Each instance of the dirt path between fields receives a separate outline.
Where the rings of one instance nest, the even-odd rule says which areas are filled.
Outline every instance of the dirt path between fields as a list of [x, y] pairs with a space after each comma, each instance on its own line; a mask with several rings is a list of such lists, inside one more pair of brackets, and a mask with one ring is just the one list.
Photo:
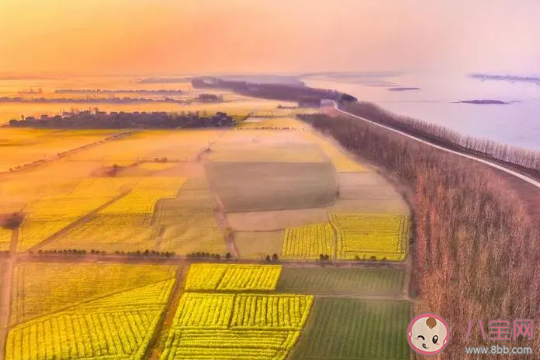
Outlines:
[[10, 313], [11, 295], [11, 289], [13, 276], [14, 262], [14, 258], [10, 258], [5, 261], [4, 268], [5, 270], [3, 274], [3, 285], [1, 290], [0, 307], [0, 359], [4, 359], [5, 357], [4, 351], [6, 343], [7, 335], [9, 324]]
[[22, 164], [19, 168], [8, 171], [0, 172], [0, 178], [4, 175], [11, 174], [18, 172], [27, 170], [65, 158], [75, 154], [93, 147], [102, 145], [108, 142], [124, 139], [125, 137], [130, 136], [136, 133], [136, 130], [131, 130], [133, 131], [121, 132], [114, 135], [87, 145], [83, 145], [79, 147], [72, 149], [56, 155], [48, 159], [43, 159], [35, 161], [32, 163]]
[[179, 301], [182, 295], [183, 284], [187, 273], [183, 267], [178, 267], [176, 281], [167, 303], [164, 311], [154, 331], [154, 334], [148, 345], [146, 352], [142, 359], [147, 360], [156, 360], [160, 358], [161, 346], [160, 340], [167, 337], [167, 334], [171, 326], [175, 316]]
[[16, 260], [16, 254], [18, 243], [18, 238], [19, 232], [17, 228], [13, 232], [10, 247], [10, 253], [4, 264], [4, 268], [2, 286], [0, 289], [0, 359], [5, 359], [5, 349], [11, 314], [11, 299], [14, 264]]
[[226, 242], [227, 250], [233, 257], [237, 258], [239, 255], [238, 249], [234, 240], [234, 234], [231, 228], [227, 218], [225, 209], [223, 204], [220, 198], [216, 193], [212, 192], [216, 202], [217, 207], [214, 212], [215, 219], [222, 232]]

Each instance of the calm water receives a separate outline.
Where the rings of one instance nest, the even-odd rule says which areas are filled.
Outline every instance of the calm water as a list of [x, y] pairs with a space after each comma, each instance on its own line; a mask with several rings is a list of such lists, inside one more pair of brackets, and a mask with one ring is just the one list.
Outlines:
[[[346, 81], [328, 78], [305, 81], [309, 86], [331, 88], [352, 94], [360, 100], [374, 102], [390, 111], [446, 126], [465, 134], [481, 138], [486, 138], [526, 148], [540, 150], [540, 86], [533, 83], [512, 83], [504, 81], [482, 81], [468, 78], [464, 74], [448, 75], [404, 75], [380, 79], [355, 79]], [[455, 104], [450, 102], [475, 99], [492, 99], [506, 101], [519, 101], [508, 105], [489, 105]], [[385, 83], [392, 83], [396, 86], [419, 87], [420, 91], [391, 92], [388, 87], [374, 86]]]
[[[468, 78], [463, 74], [409, 74], [383, 78], [372, 77], [338, 78], [323, 76], [303, 80], [310, 86], [335, 89], [352, 94], [361, 100], [374, 102], [391, 111], [446, 126], [465, 134], [532, 149], [540, 150], [540, 86], [533, 83], [513, 83], [502, 81], [482, 81]], [[0, 96], [14, 96], [21, 90], [42, 88], [45, 96], [52, 96], [55, 89], [63, 88], [112, 89], [190, 89], [190, 83], [170, 84], [139, 84], [136, 77], [91, 77], [86, 78], [69, 78], [49, 80], [0, 80]], [[84, 109], [96, 106], [88, 104], [0, 104], [0, 123], [25, 115], [54, 114], [74, 108]], [[156, 110], [169, 111], [190, 110], [173, 104], [106, 105], [101, 104], [99, 108], [108, 111], [151, 111]], [[519, 101], [508, 105], [487, 105], [455, 104], [451, 102], [474, 99], [493, 99], [505, 101]], [[373, 86], [390, 84], [394, 86], [419, 87], [420, 91], [391, 92], [387, 87]]]

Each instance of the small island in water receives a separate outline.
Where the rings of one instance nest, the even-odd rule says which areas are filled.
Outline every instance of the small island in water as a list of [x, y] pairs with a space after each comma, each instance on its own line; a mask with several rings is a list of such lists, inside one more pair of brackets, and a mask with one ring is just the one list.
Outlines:
[[389, 88], [388, 91], [416, 91], [421, 90], [420, 88], [416, 87], [391, 87], [393, 88]]
[[483, 105], [507, 105], [512, 103], [513, 102], [508, 102], [497, 100], [490, 99], [486, 99], [482, 100], [479, 99], [475, 100], [465, 100], [453, 102], [454, 103], [472, 104]]

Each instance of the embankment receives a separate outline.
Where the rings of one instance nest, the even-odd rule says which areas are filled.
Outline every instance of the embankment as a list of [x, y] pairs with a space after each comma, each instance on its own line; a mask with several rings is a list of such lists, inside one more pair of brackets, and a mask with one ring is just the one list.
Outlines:
[[381, 124], [386, 125], [403, 132], [430, 142], [436, 145], [442, 146], [451, 150], [458, 151], [495, 161], [504, 166], [523, 173], [540, 180], [540, 152], [533, 151], [498, 143], [494, 141], [466, 136], [445, 127], [412, 118], [391, 113], [372, 103], [362, 102], [357, 103], [347, 103], [343, 106], [343, 110]]

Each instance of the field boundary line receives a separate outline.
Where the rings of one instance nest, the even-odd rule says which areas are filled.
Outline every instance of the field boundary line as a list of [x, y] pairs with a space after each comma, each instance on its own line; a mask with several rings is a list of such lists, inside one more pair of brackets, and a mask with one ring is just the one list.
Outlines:
[[164, 328], [172, 313], [172, 317], [174, 320], [180, 297], [183, 288], [181, 286], [183, 282], [183, 278], [188, 271], [183, 271], [183, 267], [177, 266], [175, 277], [175, 284], [167, 300], [161, 313], [160, 318], [149, 341], [144, 354], [141, 358], [147, 360], [155, 358], [154, 353], [159, 350], [158, 347], [162, 334], [165, 334], [167, 339], [170, 327], [165, 330]]
[[234, 232], [229, 224], [224, 206], [220, 198], [214, 191], [210, 190], [218, 207], [213, 210], [213, 214], [218, 226], [221, 230], [224, 239], [226, 244], [227, 249], [233, 256], [237, 258], [239, 254], [238, 248], [234, 240]]
[[91, 219], [95, 215], [112, 204], [129, 194], [132, 191], [130, 190], [124, 192], [97, 208], [83, 216], [84, 217], [79, 218], [64, 228], [37, 244], [28, 249], [27, 251], [36, 251], [58, 239], [59, 237], [68, 233], [75, 228]]
[[162, 205], [163, 202], [167, 200], [174, 200], [178, 198], [179, 197], [182, 190], [186, 183], [187, 183], [188, 179], [186, 177], [186, 179], [179, 188], [178, 188], [174, 198], [161, 198], [157, 200], [155, 204], [153, 209], [152, 214], [150, 221], [150, 225], [155, 225], [156, 219], [159, 209]]
[[[0, 172], [0, 177], [9, 174], [26, 171], [54, 161], [69, 157], [74, 154], [88, 149], [93, 147], [102, 145], [105, 143], [118, 140], [121, 140], [138, 132], [137, 130], [128, 130], [130, 131], [119, 132], [101, 140], [72, 149], [66, 151], [60, 154], [53, 155], [53, 157], [49, 159], [41, 159], [34, 162], [20, 165], [19, 169], [15, 169], [11, 171], [6, 171]], [[69, 129], [63, 129], [56, 132], [66, 131]], [[46, 134], [41, 136], [47, 136]]]
[[173, 277], [166, 279], [145, 285], [131, 288], [123, 290], [116, 291], [94, 298], [85, 300], [76, 304], [66, 306], [54, 311], [46, 313], [45, 314], [29, 318], [15, 324], [10, 324], [8, 328], [10, 330], [16, 327], [43, 317], [53, 316], [54, 315], [92, 302], [102, 300], [108, 297], [118, 295], [122, 293], [139, 289], [148, 286], [167, 281], [175, 278]]
[[11, 315], [11, 300], [14, 266], [15, 259], [11, 257], [4, 262], [4, 267], [5, 271], [2, 275], [4, 278], [2, 282], [2, 288], [0, 288], [0, 355], [0, 359], [5, 359], [5, 351]]

